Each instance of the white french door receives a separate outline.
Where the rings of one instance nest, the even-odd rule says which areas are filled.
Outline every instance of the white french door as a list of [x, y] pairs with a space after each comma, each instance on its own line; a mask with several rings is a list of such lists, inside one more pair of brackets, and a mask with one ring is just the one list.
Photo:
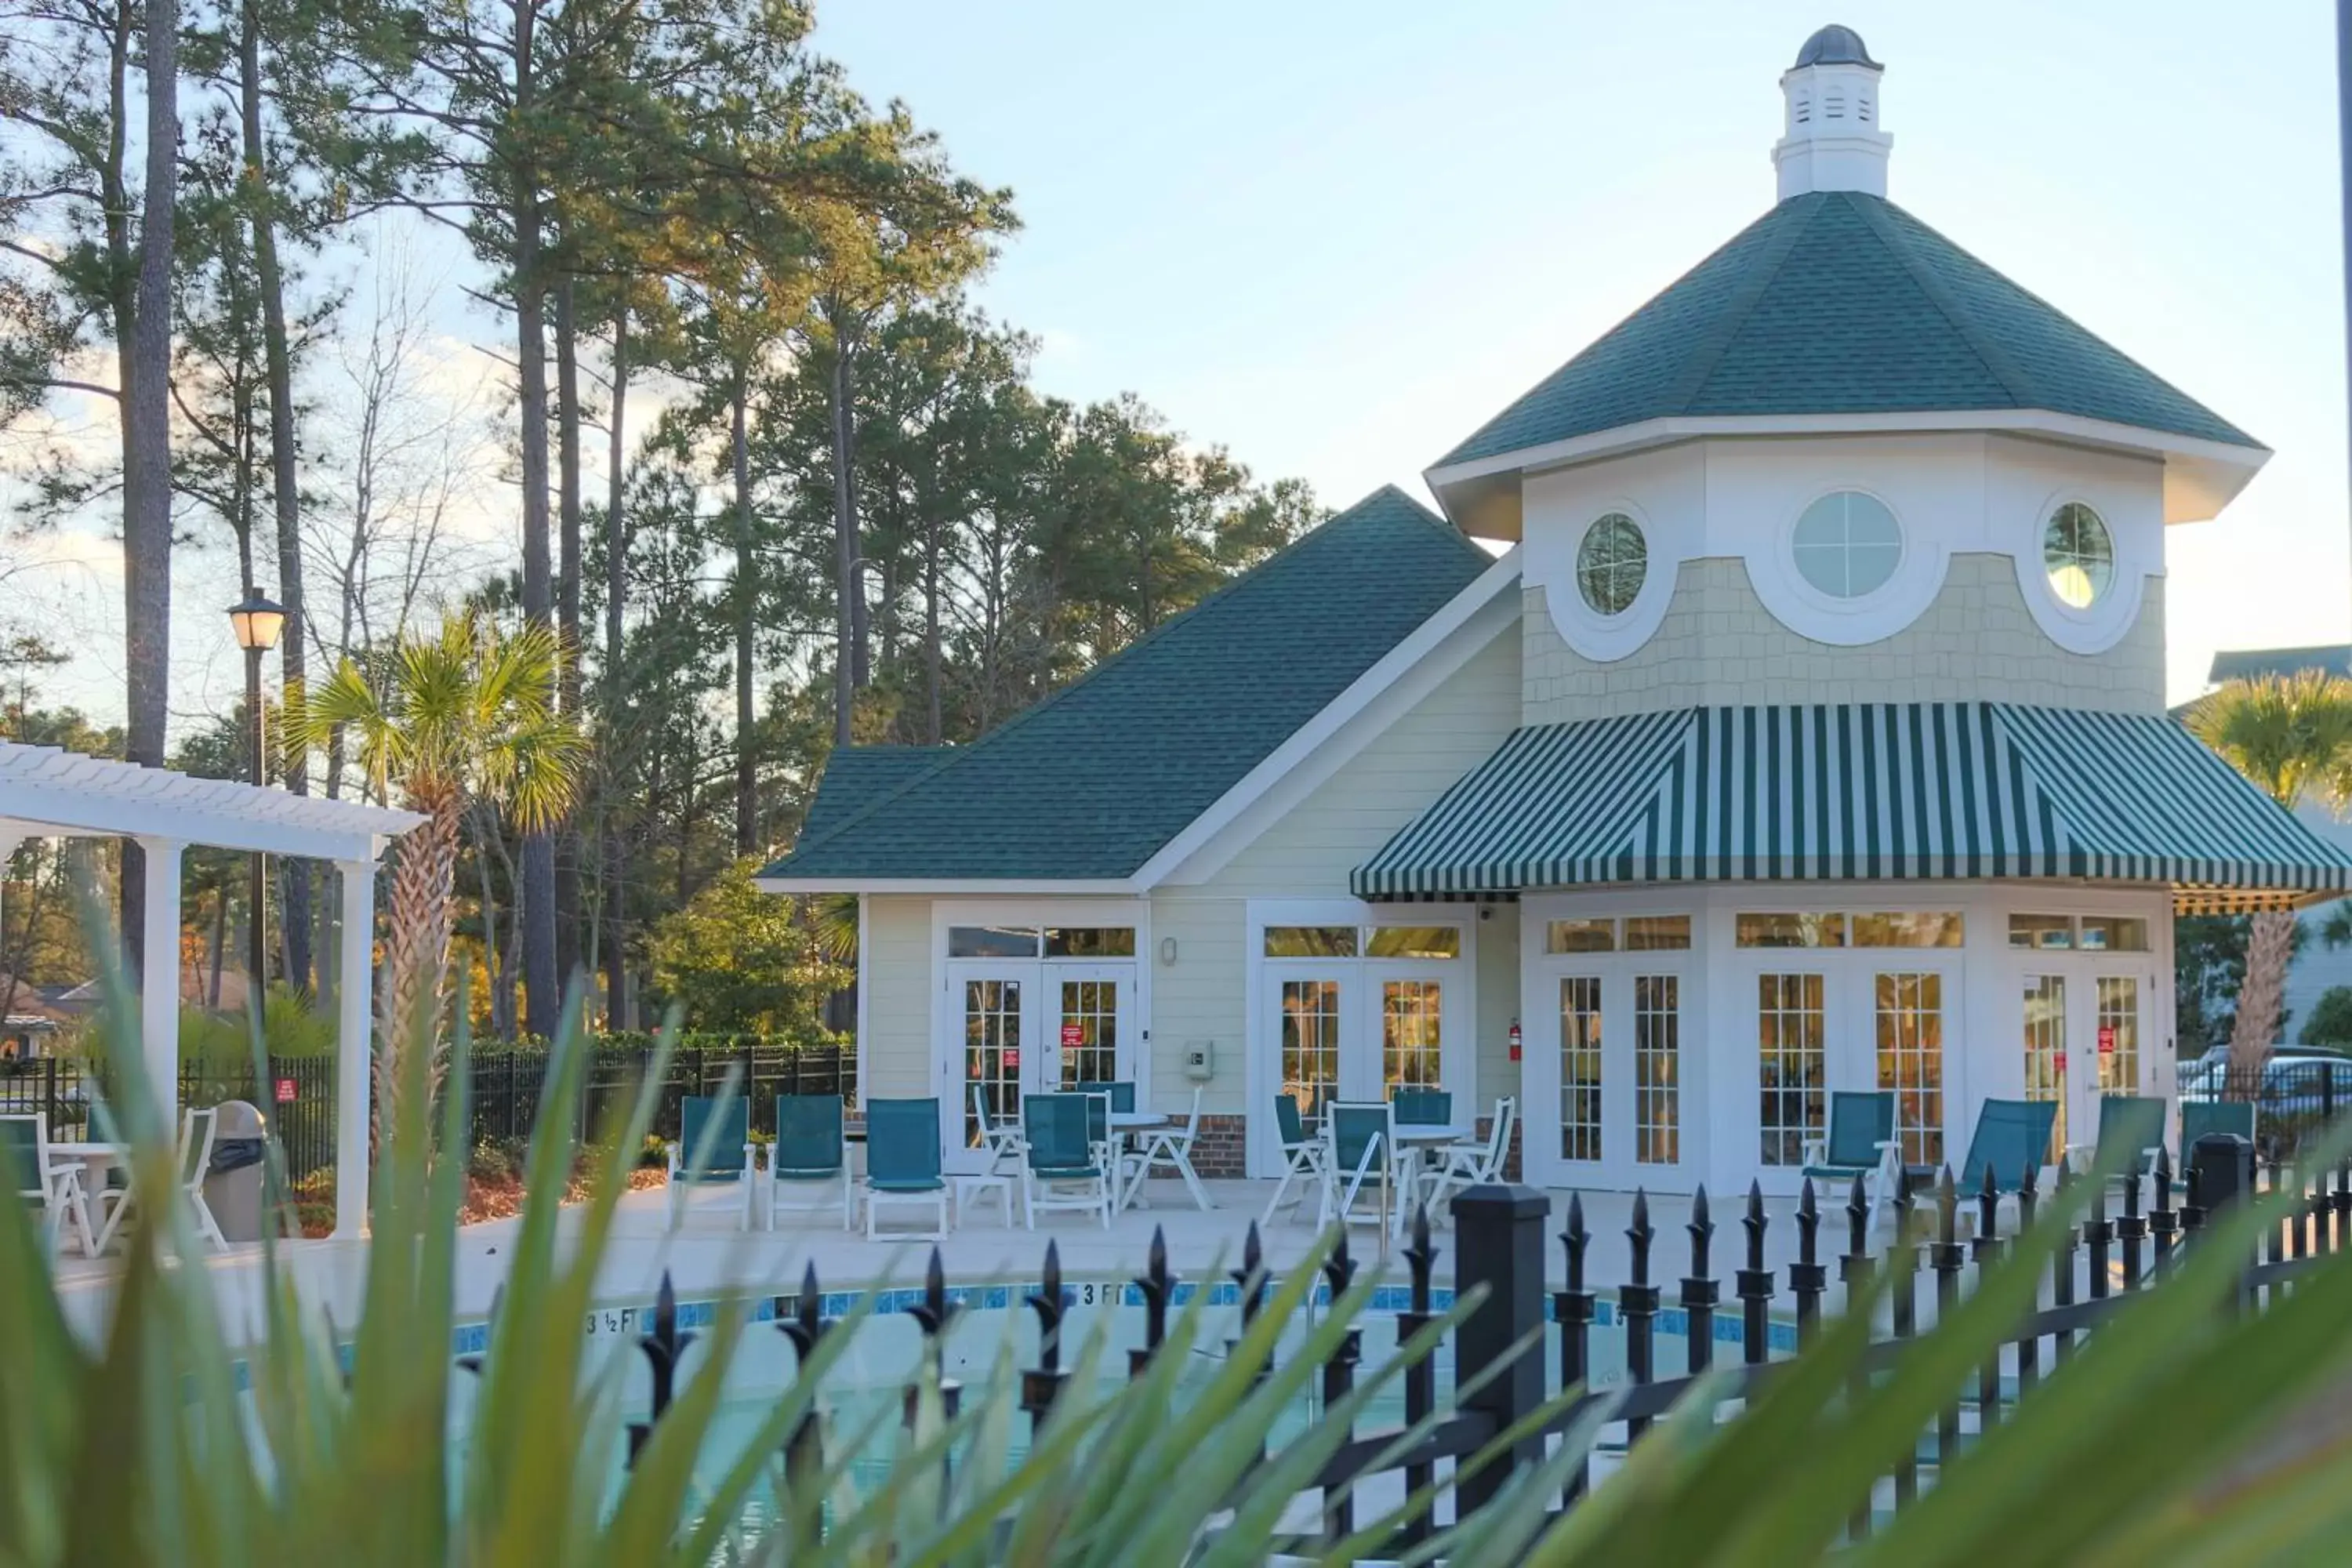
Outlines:
[[1681, 953], [1572, 958], [1551, 966], [1544, 983], [1545, 1014], [1526, 1031], [1524, 1141], [1531, 1168], [1557, 1184], [1631, 1186], [1679, 1174], [1697, 1148], [1696, 1109], [1686, 1095], [1685, 1048], [1697, 1047], [1694, 1010], [1697, 989]]
[[1454, 1117], [1465, 1122], [1470, 1119], [1466, 982], [1459, 965], [1383, 961], [1279, 960], [1265, 965], [1262, 1037], [1273, 1044], [1273, 1093], [1295, 1096], [1304, 1118], [1318, 1118], [1329, 1100], [1381, 1100], [1398, 1087], [1444, 1089], [1455, 1093]]
[[949, 1168], [975, 1171], [983, 1168], [975, 1088], [991, 1122], [1019, 1123], [1024, 1095], [1063, 1089], [1082, 1081], [1134, 1078], [1139, 1058], [1136, 1047], [1133, 964], [974, 960], [950, 962], [947, 969], [950, 1006], [943, 1011], [941, 1125], [942, 1144]]
[[2026, 1099], [2059, 1102], [2051, 1158], [2073, 1144], [2095, 1145], [2102, 1097], [2149, 1094], [2147, 1038], [2157, 973], [2147, 964], [2106, 961], [2055, 964], [2023, 975], [2021, 988]]
[[1872, 1087], [1895, 1095], [1895, 1126], [1905, 1164], [1933, 1169], [1962, 1161], [1969, 1127], [1955, 1124], [1956, 1100], [1947, 1078], [1947, 1045], [1961, 1038], [1958, 1016], [1963, 992], [1961, 965], [1929, 952], [1888, 952], [1873, 954], [1864, 978], [1872, 1061], [1833, 1068], [1832, 1088]]

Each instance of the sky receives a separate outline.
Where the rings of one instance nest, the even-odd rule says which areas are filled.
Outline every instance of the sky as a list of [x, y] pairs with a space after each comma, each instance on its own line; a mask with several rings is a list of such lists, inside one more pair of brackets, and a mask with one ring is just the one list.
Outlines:
[[[1100, 0], [820, 0], [816, 42], [873, 99], [902, 98], [971, 176], [1013, 189], [1024, 225], [975, 294], [984, 308], [1040, 337], [1039, 384], [1072, 399], [1137, 391], [1198, 443], [1222, 443], [1262, 477], [1302, 475], [1334, 506], [1391, 481], [1424, 496], [1420, 472], [1453, 444], [1762, 212], [1772, 202], [1780, 72], [1822, 23], [1854, 26], [1886, 68], [1881, 100], [1894, 200], [2273, 447], [2277, 457], [2219, 521], [2171, 530], [2167, 607], [2170, 693], [2194, 693], [2216, 647], [2342, 641], [2352, 635], [2352, 561], [2332, 7], [2270, 1], [2231, 15], [2181, 0], [1794, 4], [1775, 0], [1506, 0], [1105, 4]], [[101, 713], [121, 710], [119, 577], [94, 531], [44, 547], [66, 563], [8, 580], [12, 604], [52, 619], [79, 654], [54, 689]], [[237, 675], [222, 606], [235, 592], [215, 550], [176, 567], [174, 713], [197, 713], [230, 698]], [[480, 312], [445, 322], [454, 355], [500, 330]]]

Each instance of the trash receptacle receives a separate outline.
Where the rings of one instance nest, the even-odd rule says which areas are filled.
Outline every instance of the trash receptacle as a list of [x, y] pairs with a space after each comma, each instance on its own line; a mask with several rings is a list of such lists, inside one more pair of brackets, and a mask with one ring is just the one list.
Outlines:
[[232, 1243], [257, 1241], [261, 1238], [267, 1131], [266, 1120], [256, 1107], [240, 1100], [223, 1102], [216, 1110], [211, 1155], [204, 1184], [205, 1201], [225, 1239]]

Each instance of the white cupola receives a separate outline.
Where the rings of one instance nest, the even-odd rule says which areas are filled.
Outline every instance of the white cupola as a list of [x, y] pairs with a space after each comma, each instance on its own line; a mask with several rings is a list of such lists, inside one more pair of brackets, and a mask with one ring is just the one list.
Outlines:
[[1780, 200], [1811, 192], [1853, 191], [1883, 197], [1886, 195], [1886, 167], [1892, 138], [1881, 129], [1879, 94], [1883, 67], [1870, 58], [1860, 36], [1849, 27], [1833, 25], [1820, 29], [1803, 45], [1793, 66], [1780, 79], [1785, 101], [1784, 134], [1773, 149]]

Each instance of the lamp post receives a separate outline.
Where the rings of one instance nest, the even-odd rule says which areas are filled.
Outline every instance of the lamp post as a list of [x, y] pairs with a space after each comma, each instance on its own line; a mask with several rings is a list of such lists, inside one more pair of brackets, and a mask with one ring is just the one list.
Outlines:
[[[263, 656], [276, 647], [283, 627], [286, 611], [248, 584], [243, 599], [229, 609], [236, 639], [245, 654], [249, 738], [250, 782], [258, 786], [267, 783], [261, 677]], [[254, 852], [249, 871], [249, 1005], [261, 1005], [266, 987], [266, 936], [265, 919], [266, 855]]]

